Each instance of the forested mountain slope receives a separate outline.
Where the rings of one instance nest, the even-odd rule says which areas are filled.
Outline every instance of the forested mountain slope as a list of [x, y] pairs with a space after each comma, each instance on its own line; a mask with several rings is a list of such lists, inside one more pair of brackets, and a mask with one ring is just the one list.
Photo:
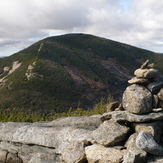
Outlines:
[[149, 51], [131, 46], [103, 38], [85, 34], [66, 34], [66, 35], [51, 37], [44, 39], [17, 53], [5, 58], [0, 58], [0, 110], [12, 111], [27, 112], [37, 111], [43, 113], [65, 112], [71, 107], [74, 109], [79, 108], [90, 109], [103, 98], [106, 99], [111, 95], [116, 99], [121, 99], [122, 93], [128, 84], [127, 82], [133, 75], [134, 70], [140, 66], [142, 62], [148, 59], [155, 63], [156, 67], [163, 75], [163, 55], [154, 53]]

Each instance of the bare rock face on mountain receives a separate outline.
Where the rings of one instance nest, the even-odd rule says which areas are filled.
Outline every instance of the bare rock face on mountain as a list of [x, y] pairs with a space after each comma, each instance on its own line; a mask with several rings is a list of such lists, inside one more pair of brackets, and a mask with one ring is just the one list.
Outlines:
[[128, 81], [132, 86], [127, 87], [123, 95], [122, 103], [115, 102], [109, 105], [108, 106], [108, 112], [100, 115], [77, 117], [68, 117], [62, 118], [49, 122], [26, 123], [8, 122], [0, 123], [0, 162], [3, 163], [98, 163], [161, 163], [163, 160], [163, 146], [162, 148], [163, 140], [163, 86], [162, 81], [157, 80], [158, 71], [154, 69], [154, 64], [150, 64], [147, 60], [139, 69], [135, 71], [135, 78]]

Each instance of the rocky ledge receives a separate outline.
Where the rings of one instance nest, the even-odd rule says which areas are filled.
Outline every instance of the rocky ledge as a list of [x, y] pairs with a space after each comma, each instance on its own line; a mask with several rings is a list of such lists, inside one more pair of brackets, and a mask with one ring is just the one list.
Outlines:
[[24, 123], [10, 122], [0, 123], [0, 162], [3, 163], [98, 163], [159, 163], [163, 162], [163, 147], [162, 149], [163, 140], [163, 82], [157, 81], [158, 71], [154, 69], [154, 64], [149, 64], [147, 60], [141, 67], [141, 68], [135, 71], [135, 77], [128, 82], [132, 85], [128, 86], [123, 95], [122, 104], [117, 103], [113, 103], [108, 106], [108, 112], [102, 115], [87, 116], [79, 117], [67, 117], [58, 119], [51, 122]]

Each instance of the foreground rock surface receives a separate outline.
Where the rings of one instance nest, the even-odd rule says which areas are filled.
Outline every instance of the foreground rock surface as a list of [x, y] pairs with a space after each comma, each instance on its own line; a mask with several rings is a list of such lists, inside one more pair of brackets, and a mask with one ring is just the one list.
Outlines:
[[94, 144], [94, 145], [86, 147], [85, 152], [86, 150], [86, 156], [87, 158], [89, 163], [97, 163], [95, 162], [102, 163], [121, 163], [121, 162], [123, 158], [124, 151], [113, 148], [108, 148], [98, 144]]
[[95, 141], [100, 144], [106, 146], [110, 146], [117, 145], [117, 143], [121, 142], [126, 139], [126, 137], [129, 131], [129, 128], [123, 124], [121, 124], [117, 123], [112, 120], [108, 120], [110, 121], [105, 121], [104, 123], [100, 125], [98, 129], [94, 130], [92, 133], [92, 135]]
[[[135, 144], [135, 138], [130, 142], [126, 150], [123, 142], [128, 140], [129, 133], [130, 129], [124, 123], [132, 123], [136, 133], [138, 134], [145, 131], [151, 134], [152, 140], [161, 136], [162, 132], [160, 129], [162, 125], [162, 121], [156, 121], [162, 119], [163, 119], [163, 112], [148, 113], [143, 115], [138, 115], [130, 113], [127, 111], [114, 111], [112, 112], [108, 112], [101, 116], [98, 115], [85, 117], [74, 117], [62, 118], [55, 121], [49, 122], [27, 123], [20, 123], [12, 122], [0, 123], [0, 162], [5, 163], [7, 161], [10, 163], [14, 160], [18, 163], [93, 163], [97, 162], [106, 163], [116, 163], [120, 162], [127, 163], [139, 161], [140, 162], [146, 159], [146, 153], [151, 153], [155, 155], [162, 154], [162, 147], [160, 146], [154, 141], [156, 149], [146, 150], [147, 145], [151, 143], [151, 139], [146, 141], [145, 147], [140, 146], [139, 143]], [[149, 161], [154, 160], [154, 156], [150, 157]], [[140, 123], [142, 121], [148, 122], [146, 123]], [[156, 160], [162, 160], [160, 157]], [[139, 134], [137, 137], [139, 141]], [[123, 123], [118, 123], [119, 121]], [[140, 142], [142, 141], [142, 136]], [[103, 119], [103, 122], [100, 120]], [[135, 121], [139, 123], [135, 123]]]
[[64, 150], [61, 158], [61, 162], [72, 163], [78, 163], [82, 162], [81, 163], [86, 161], [85, 150], [83, 141], [82, 143], [78, 142], [73, 142], [70, 146], [70, 147]]
[[94, 116], [76, 117], [70, 117], [58, 119], [55, 121], [49, 122], [27, 123], [8, 122], [4, 123], [0, 123], [0, 162], [12, 163], [12, 160], [18, 163], [61, 163], [61, 162], [72, 163], [85, 162], [86, 159], [85, 154], [85, 146], [90, 145], [94, 141], [91, 134], [96, 129], [97, 129], [102, 122], [99, 115]]

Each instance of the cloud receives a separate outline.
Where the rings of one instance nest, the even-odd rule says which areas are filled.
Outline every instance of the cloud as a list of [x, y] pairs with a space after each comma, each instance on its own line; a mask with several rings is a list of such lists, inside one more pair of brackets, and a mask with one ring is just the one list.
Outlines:
[[77, 0], [27, 0], [1, 0], [0, 3], [0, 55], [3, 55], [4, 49], [5, 47], [10, 48], [14, 47], [15, 50], [21, 49], [41, 39], [50, 35], [56, 35], [59, 33], [79, 32], [88, 33], [126, 43], [140, 47], [147, 48], [156, 51], [163, 51], [161, 48], [163, 40], [161, 37], [163, 33], [163, 26], [162, 22], [163, 18], [163, 12], [161, 7], [163, 6], [163, 0], [158, 1], [157, 4], [155, 0], [143, 0], [140, 4], [139, 0]]

